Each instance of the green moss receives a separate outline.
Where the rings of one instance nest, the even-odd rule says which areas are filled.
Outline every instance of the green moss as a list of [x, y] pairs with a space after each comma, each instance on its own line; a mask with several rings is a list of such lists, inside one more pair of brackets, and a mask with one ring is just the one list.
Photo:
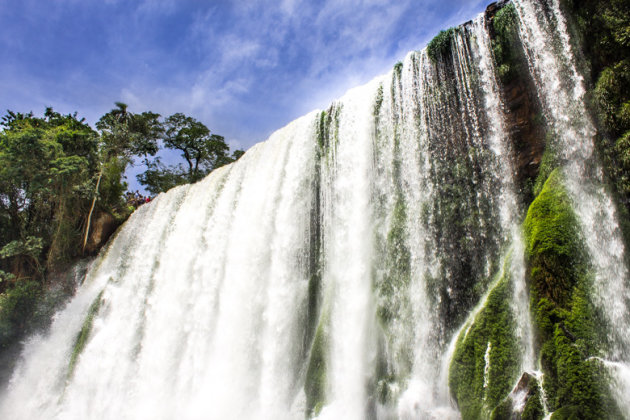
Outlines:
[[405, 239], [406, 207], [403, 198], [399, 197], [395, 204], [391, 225], [387, 238], [386, 260], [385, 275], [377, 282], [376, 286], [379, 299], [377, 310], [377, 315], [382, 325], [386, 328], [392, 320], [401, 316], [400, 312], [403, 308], [398, 299], [404, 296], [402, 292], [408, 285], [410, 273], [410, 253], [406, 246]]
[[[555, 418], [614, 419], [620, 414], [610, 395], [607, 375], [602, 366], [591, 357], [598, 356], [605, 338], [596, 310], [589, 297], [591, 277], [578, 222], [565, 189], [561, 172], [557, 169], [552, 172], [538, 196], [530, 206], [525, 222], [526, 253], [531, 294], [531, 305], [534, 309], [542, 367], [545, 374], [544, 386], [550, 410], [557, 411]], [[576, 410], [580, 411], [579, 417], [572, 417]]]
[[542, 190], [545, 183], [551, 174], [560, 164], [557, 154], [556, 144], [551, 134], [548, 134], [546, 140], [546, 146], [542, 157], [537, 176], [532, 189], [533, 197], [538, 196]]
[[402, 73], [403, 65], [404, 64], [400, 61], [394, 65], [394, 72], [400, 80]]
[[376, 372], [374, 382], [371, 381], [367, 388], [370, 389], [370, 395], [375, 395], [378, 402], [384, 406], [396, 401], [398, 387], [397, 382], [401, 379], [397, 377], [388, 354], [385, 334], [382, 329], [379, 335], [378, 342], [376, 364]]
[[383, 404], [390, 402], [392, 384], [404, 381], [412, 367], [412, 351], [410, 343], [392, 334], [391, 330], [397, 330], [396, 326], [407, 325], [412, 312], [408, 289], [410, 281], [410, 275], [411, 255], [406, 243], [406, 215], [407, 211], [402, 193], [398, 192], [385, 243], [385, 258], [382, 262], [383, 266], [382, 274], [375, 277], [376, 311], [377, 317], [382, 330], [383, 340], [379, 349], [379, 360], [377, 366], [376, 384], [379, 401]]
[[306, 409], [307, 419], [318, 415], [326, 400], [327, 382], [327, 361], [329, 344], [328, 329], [328, 317], [325, 313], [320, 320], [315, 336], [311, 350], [310, 358], [304, 387], [306, 398]]
[[529, 394], [524, 408], [521, 417], [522, 420], [539, 420], [543, 419], [544, 415], [544, 411], [542, 394], [539, 382], [534, 378], [529, 385]]
[[551, 420], [576, 420], [585, 419], [584, 415], [580, 412], [580, 407], [574, 406], [565, 406], [555, 411], [551, 417]]
[[608, 67], [604, 68], [599, 77], [596, 83], [594, 92], [600, 120], [612, 131], [616, 134], [618, 134], [630, 129], [630, 93], [627, 91], [630, 86], [630, 59], [626, 59]]
[[513, 412], [512, 400], [509, 398], [507, 398], [502, 402], [492, 411], [490, 417], [489, 415], [490, 420], [511, 420]]
[[[490, 293], [484, 307], [475, 318], [472, 325], [460, 335], [449, 370], [449, 385], [464, 420], [471, 419], [488, 418], [496, 407], [504, 401], [518, 377], [520, 354], [517, 338], [514, 334], [516, 326], [510, 305], [512, 294], [510, 278], [507, 271]], [[502, 407], [501, 412], [506, 410]]]
[[539, 293], [540, 297], [550, 298], [553, 302], [564, 303], [569, 297], [578, 277], [585, 274], [585, 257], [576, 217], [571, 208], [571, 202], [562, 185], [562, 174], [557, 168], [551, 174], [540, 193], [530, 207], [525, 222], [525, 234], [528, 239], [527, 250], [531, 266], [530, 279], [534, 287]]
[[[511, 420], [515, 418], [518, 418], [522, 420], [542, 420], [544, 417], [544, 411], [542, 394], [539, 382], [533, 377], [529, 376], [529, 380], [527, 384], [527, 394], [525, 397], [525, 404], [518, 417], [514, 412], [514, 403], [511, 396], [509, 396], [502, 401], [492, 412], [490, 416], [490, 420]], [[519, 392], [525, 391], [520, 388]], [[519, 387], [521, 384], [519, 380]]]
[[432, 61], [436, 62], [450, 52], [452, 47], [452, 41], [457, 29], [453, 27], [446, 30], [443, 30], [430, 41], [427, 46], [427, 54]]
[[383, 85], [381, 84], [378, 88], [374, 106], [373, 109], [373, 115], [377, 120], [376, 125], [378, 128], [378, 119], [382, 105], [383, 101]]
[[101, 307], [103, 291], [101, 291], [90, 306], [85, 320], [80, 331], [75, 340], [75, 343], [68, 367], [68, 377], [72, 376], [80, 355], [84, 349], [91, 332], [94, 319]]
[[498, 11], [492, 20], [492, 25], [495, 35], [492, 40], [492, 48], [499, 77], [503, 83], [508, 83], [518, 76], [523, 70], [522, 49], [518, 32], [518, 28], [519, 22], [515, 7], [511, 2]]
[[323, 156], [329, 156], [329, 152], [338, 145], [339, 137], [339, 119], [341, 111], [341, 106], [334, 104], [330, 106], [328, 110], [321, 112], [320, 117], [318, 121], [317, 132], [318, 143], [320, 147], [320, 151]]
[[[392, 179], [393, 177], [395, 202], [389, 218], [383, 212], [382, 217], [389, 222], [386, 238], [377, 234], [376, 242], [380, 257], [378, 273], [373, 276], [376, 299], [376, 314], [382, 330], [382, 341], [379, 347], [379, 359], [375, 381], [376, 394], [382, 404], [388, 404], [393, 396], [392, 390], [396, 388], [395, 384], [404, 381], [412, 368], [412, 350], [409, 342], [391, 332], [409, 324], [409, 319], [412, 312], [408, 289], [410, 281], [411, 255], [407, 245], [407, 207], [403, 190], [403, 181], [401, 173], [401, 163], [402, 153], [400, 145], [400, 130], [398, 121], [394, 121]], [[395, 84], [400, 82], [400, 75], [394, 74], [392, 82], [392, 98], [395, 97]], [[395, 70], [399, 72], [402, 67], [401, 62]]]
[[317, 136], [318, 144], [321, 149], [324, 149], [327, 139], [327, 111], [322, 111], [318, 122], [317, 131]]
[[[458, 150], [456, 145], [450, 144], [446, 148], [441, 140], [431, 152], [435, 157], [431, 163], [430, 177], [435, 188], [434, 195], [435, 199], [431, 200], [427, 228], [431, 231], [436, 239], [436, 247], [434, 251], [439, 261], [439, 271], [434, 275], [427, 278], [427, 289], [438, 310], [446, 331], [451, 331], [463, 323], [468, 312], [486, 291], [499, 260], [499, 248], [503, 245], [498, 228], [497, 218], [498, 214], [497, 203], [491, 196], [491, 182], [482, 168], [487, 168], [493, 165], [489, 151], [481, 147], [467, 147]], [[488, 267], [489, 261], [492, 267]]]

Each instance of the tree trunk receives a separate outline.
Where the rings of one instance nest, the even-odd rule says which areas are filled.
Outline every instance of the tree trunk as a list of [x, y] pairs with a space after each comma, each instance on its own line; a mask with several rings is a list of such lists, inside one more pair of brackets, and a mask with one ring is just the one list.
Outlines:
[[92, 216], [98, 196], [98, 193], [103, 172], [103, 164], [101, 164], [94, 195], [88, 217], [86, 225], [84, 238], [83, 243], [82, 251], [84, 254], [89, 234]]

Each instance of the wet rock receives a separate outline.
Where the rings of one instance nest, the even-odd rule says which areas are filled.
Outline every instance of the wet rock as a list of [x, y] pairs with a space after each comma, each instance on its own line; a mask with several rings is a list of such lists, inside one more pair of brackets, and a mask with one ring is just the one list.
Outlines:
[[[538, 174], [546, 143], [546, 131], [541, 104], [536, 92], [537, 88], [529, 72], [526, 56], [520, 40], [509, 41], [508, 49], [512, 50], [512, 60], [510, 64], [514, 70], [514, 76], [507, 81], [498, 80], [502, 93], [506, 117], [505, 125], [508, 129], [514, 158], [513, 164], [516, 184], [521, 193], [524, 202], [529, 203], [533, 198], [531, 187]], [[505, 0], [490, 4], [486, 10], [486, 19], [490, 36], [494, 43], [499, 41], [492, 22], [498, 11], [510, 2]]]
[[92, 224], [89, 237], [86, 246], [86, 254], [93, 254], [99, 251], [102, 246], [107, 242], [110, 237], [116, 230], [120, 224], [111, 214], [103, 212], [98, 213]]
[[491, 420], [525, 420], [542, 419], [544, 414], [538, 381], [535, 376], [527, 372], [524, 372], [517, 384], [506, 399], [498, 406], [494, 409], [491, 415]]

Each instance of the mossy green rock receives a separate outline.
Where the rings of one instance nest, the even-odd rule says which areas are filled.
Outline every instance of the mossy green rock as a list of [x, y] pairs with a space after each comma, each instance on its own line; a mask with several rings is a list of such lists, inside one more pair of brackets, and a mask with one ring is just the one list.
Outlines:
[[571, 202], [562, 185], [562, 176], [560, 171], [556, 169], [552, 172], [539, 195], [530, 206], [525, 222], [525, 235], [527, 239], [527, 247], [526, 252], [529, 259], [530, 269], [530, 278], [533, 287], [541, 298], [547, 298], [558, 304], [565, 304], [570, 297], [571, 293], [579, 278], [586, 274], [586, 268], [583, 243], [580, 237], [577, 219], [571, 207]]
[[468, 330], [463, 332], [459, 338], [449, 371], [449, 385], [464, 420], [472, 419], [489, 418], [492, 412], [508, 395], [518, 377], [520, 350], [514, 333], [516, 326], [510, 306], [512, 296], [511, 283], [508, 275], [504, 275], [490, 293], [484, 307], [479, 313]]
[[307, 418], [313, 417], [319, 414], [325, 402], [327, 383], [327, 367], [328, 337], [327, 328], [328, 318], [325, 313], [321, 318], [315, 336], [311, 350], [310, 358], [304, 387], [306, 398]]
[[84, 349], [91, 333], [94, 319], [98, 313], [102, 303], [103, 290], [94, 300], [88, 310], [88, 312], [81, 329], [76, 338], [68, 369], [68, 377], [72, 376], [80, 355]]
[[589, 273], [589, 265], [577, 218], [572, 209], [572, 204], [563, 184], [563, 174], [556, 168], [550, 175], [538, 196], [530, 206], [525, 222], [526, 253], [532, 310], [534, 310], [542, 368], [544, 372], [544, 386], [550, 411], [555, 411], [554, 418], [605, 419], [620, 418], [617, 407], [610, 396], [605, 368], [593, 356], [599, 356], [605, 337], [602, 328], [598, 328], [597, 312], [590, 299], [591, 277]]

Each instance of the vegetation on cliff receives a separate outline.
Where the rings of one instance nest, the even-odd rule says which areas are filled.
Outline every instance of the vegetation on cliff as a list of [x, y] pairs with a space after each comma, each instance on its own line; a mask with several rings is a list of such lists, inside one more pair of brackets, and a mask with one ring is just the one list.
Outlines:
[[451, 50], [453, 37], [458, 29], [454, 27], [441, 31], [428, 43], [427, 47], [427, 54], [431, 60], [435, 62], [439, 60], [441, 57], [445, 57]]
[[[162, 122], [159, 115], [151, 112], [130, 113], [124, 103], [117, 103], [115, 108], [99, 119], [94, 129], [75, 114], [63, 115], [48, 107], [42, 117], [9, 111], [1, 119], [0, 126], [0, 350], [14, 342], [27, 330], [43, 292], [48, 274], [62, 270], [84, 255], [94, 214], [107, 214], [118, 225], [134, 210], [129, 207], [124, 195], [127, 185], [124, 174], [128, 166], [141, 159], [149, 168], [139, 179], [151, 193], [157, 193], [178, 184], [196, 181], [213, 169], [240, 157], [242, 150], [229, 155], [229, 149], [222, 136], [212, 135], [204, 125], [182, 114], [176, 114]], [[153, 159], [163, 143], [165, 147], [181, 150], [190, 167], [185, 171], [158, 167], [159, 159]], [[169, 177], [168, 183], [155, 180]]]
[[522, 74], [524, 66], [522, 58], [520, 37], [518, 31], [518, 18], [514, 5], [510, 3], [497, 11], [492, 20], [492, 28], [494, 32], [494, 36], [492, 42], [492, 50], [500, 80], [505, 84], [510, 82]]
[[553, 419], [574, 418], [579, 412], [579, 418], [592, 419], [620, 418], [609, 392], [605, 369], [595, 357], [600, 356], [601, 345], [605, 340], [595, 308], [590, 299], [591, 276], [577, 219], [573, 211], [571, 202], [563, 186], [562, 172], [556, 168], [548, 178], [539, 194], [529, 208], [524, 225], [531, 305], [538, 334], [537, 341], [543, 370], [545, 374], [543, 383], [550, 410], [555, 412]]
[[320, 318], [311, 349], [304, 388], [306, 397], [306, 412], [307, 418], [317, 416], [323, 407], [326, 401], [327, 386], [329, 339], [329, 317], [327, 312], [324, 312]]
[[588, 82], [591, 88], [591, 104], [598, 121], [599, 131], [597, 143], [608, 175], [620, 201], [625, 205], [626, 210], [630, 210], [630, 58], [630, 3], [625, 0], [562, 0], [561, 4], [566, 12], [575, 36], [573, 37], [583, 60]]
[[449, 370], [449, 386], [464, 420], [471, 419], [488, 418], [490, 414], [508, 395], [519, 374], [520, 349], [515, 335], [516, 323], [510, 304], [512, 297], [512, 285], [509, 273], [510, 258], [506, 258], [506, 265], [500, 278], [488, 296], [483, 308], [459, 336]]

